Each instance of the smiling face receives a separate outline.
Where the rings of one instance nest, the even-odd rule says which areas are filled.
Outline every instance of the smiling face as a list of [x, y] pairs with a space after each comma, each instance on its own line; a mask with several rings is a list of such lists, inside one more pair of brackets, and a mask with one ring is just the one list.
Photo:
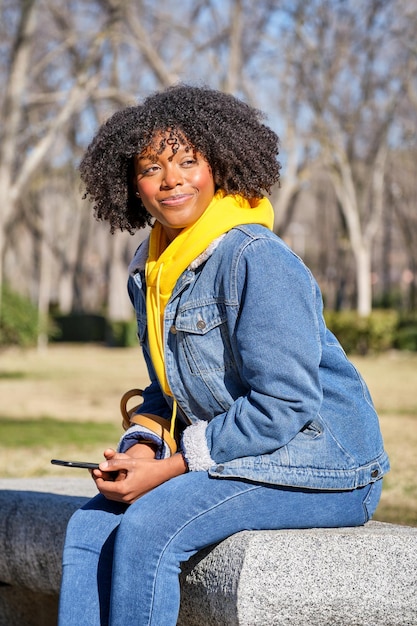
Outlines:
[[[135, 156], [134, 162], [135, 186], [145, 208], [163, 227], [169, 240], [172, 241], [182, 229], [191, 225], [199, 219], [213, 198], [215, 191], [215, 184], [211, 169], [206, 159], [199, 153], [180, 141], [171, 132], [157, 136], [152, 145], [140, 154]], [[165, 146], [162, 151], [155, 148], [161, 140], [165, 140]]]

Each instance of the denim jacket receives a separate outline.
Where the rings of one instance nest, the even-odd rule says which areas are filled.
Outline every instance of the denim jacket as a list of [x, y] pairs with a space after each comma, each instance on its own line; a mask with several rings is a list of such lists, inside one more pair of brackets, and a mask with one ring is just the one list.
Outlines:
[[[307, 266], [277, 236], [262, 226], [246, 225], [234, 228], [214, 242], [179, 278], [165, 310], [164, 327], [165, 360], [168, 382], [178, 405], [179, 418], [183, 426], [181, 447], [191, 471], [202, 470], [217, 478], [238, 478], [265, 483], [315, 489], [343, 490], [356, 488], [378, 480], [390, 467], [384, 448], [377, 416], [367, 387], [335, 337], [326, 327], [322, 312], [322, 298], [317, 284]], [[147, 339], [144, 272], [148, 244], [145, 240], [138, 249], [130, 268], [129, 293], [136, 312], [139, 338], [152, 382], [144, 393], [144, 401], [138, 413], [152, 413], [170, 419], [172, 398], [162, 394], [150, 360]], [[131, 426], [118, 447], [124, 452], [138, 438], [153, 439], [141, 426]]]

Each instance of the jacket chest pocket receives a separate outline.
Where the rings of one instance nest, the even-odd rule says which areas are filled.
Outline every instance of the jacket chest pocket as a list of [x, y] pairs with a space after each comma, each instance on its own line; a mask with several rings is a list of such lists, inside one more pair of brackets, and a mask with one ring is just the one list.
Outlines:
[[171, 341], [175, 342], [179, 360], [184, 362], [192, 374], [202, 374], [210, 372], [223, 372], [233, 366], [233, 361], [225, 305], [217, 303], [213, 303], [188, 309], [178, 313], [171, 328]]

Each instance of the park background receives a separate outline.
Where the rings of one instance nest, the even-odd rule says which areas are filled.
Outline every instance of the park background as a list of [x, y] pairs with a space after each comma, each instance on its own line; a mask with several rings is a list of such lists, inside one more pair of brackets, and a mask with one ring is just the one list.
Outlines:
[[0, 216], [0, 476], [25, 477], [56, 472], [66, 480], [62, 468], [49, 468], [51, 456], [101, 457], [101, 451], [120, 437], [119, 396], [128, 388], [146, 385], [146, 374], [136, 341], [132, 309], [126, 293], [126, 268], [133, 251], [147, 232], [111, 234], [107, 225], [94, 220], [90, 204], [83, 198], [76, 166], [98, 126], [117, 109], [134, 104], [153, 91], [181, 81], [206, 85], [234, 94], [265, 112], [267, 122], [281, 137], [282, 180], [271, 196], [275, 211], [275, 231], [306, 261], [322, 287], [327, 322], [367, 380], [378, 409], [391, 464], [377, 518], [417, 525], [416, 399], [417, 327], [416, 301], [417, 273], [417, 45], [417, 9], [414, 0], [185, 0], [0, 0]]

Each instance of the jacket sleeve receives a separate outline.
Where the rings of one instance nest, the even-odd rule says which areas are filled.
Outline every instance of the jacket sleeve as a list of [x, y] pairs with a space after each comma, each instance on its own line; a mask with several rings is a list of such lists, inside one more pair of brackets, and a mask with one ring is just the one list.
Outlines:
[[218, 415], [208, 422], [198, 422], [185, 429], [182, 440], [182, 450], [191, 470], [207, 470], [215, 464], [229, 461], [238, 458], [268, 454], [287, 444], [319, 411], [322, 395], [319, 373], [321, 354], [320, 328], [318, 313], [321, 309], [321, 297], [313, 277], [302, 261], [280, 242], [269, 238], [257, 238], [248, 244], [233, 268], [235, 278], [236, 292], [230, 296], [238, 302], [231, 340], [235, 359], [244, 387], [249, 392], [235, 400], [227, 411]]

